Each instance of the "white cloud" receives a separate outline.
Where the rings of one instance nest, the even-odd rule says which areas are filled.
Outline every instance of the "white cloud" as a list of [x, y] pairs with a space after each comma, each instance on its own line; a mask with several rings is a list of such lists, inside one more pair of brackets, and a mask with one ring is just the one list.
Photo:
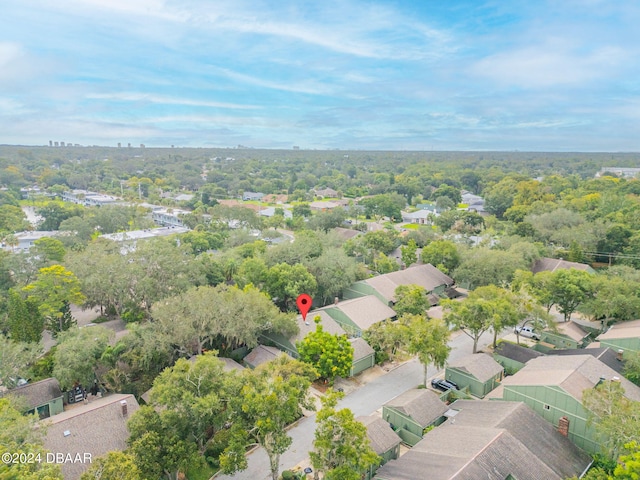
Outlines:
[[85, 96], [89, 99], [98, 99], [135, 102], [144, 102], [171, 105], [179, 105], [203, 107], [221, 108], [230, 109], [257, 109], [262, 107], [254, 105], [247, 105], [231, 103], [209, 101], [205, 100], [196, 100], [184, 98], [173, 97], [135, 92], [123, 92], [121, 93], [112, 93], [102, 94], [90, 93]]

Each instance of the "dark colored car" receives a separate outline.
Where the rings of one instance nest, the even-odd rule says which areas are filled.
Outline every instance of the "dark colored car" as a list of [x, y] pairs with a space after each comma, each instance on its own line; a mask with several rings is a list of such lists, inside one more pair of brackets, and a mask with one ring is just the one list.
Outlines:
[[456, 383], [444, 379], [440, 379], [434, 378], [431, 382], [432, 387], [443, 391], [454, 390], [458, 390], [458, 387]]

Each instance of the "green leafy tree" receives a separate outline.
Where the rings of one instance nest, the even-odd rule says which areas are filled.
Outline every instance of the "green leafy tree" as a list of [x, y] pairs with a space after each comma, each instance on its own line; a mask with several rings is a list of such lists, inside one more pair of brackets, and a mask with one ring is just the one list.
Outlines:
[[317, 290], [316, 297], [320, 300], [322, 304], [326, 304], [335, 298], [341, 296], [344, 289], [348, 287], [358, 279], [358, 268], [355, 260], [347, 256], [342, 249], [333, 247], [325, 248], [319, 257], [306, 261], [305, 263], [309, 271], [314, 277], [317, 283]]
[[220, 459], [221, 468], [224, 473], [233, 473], [246, 468], [245, 447], [247, 441], [252, 441], [264, 448], [269, 460], [272, 480], [278, 480], [280, 456], [292, 445], [292, 439], [287, 433], [286, 427], [302, 416], [302, 409], [312, 410], [314, 407], [308, 394], [308, 389], [312, 380], [317, 377], [317, 373], [310, 365], [289, 359], [285, 354], [251, 371], [243, 371], [243, 386], [240, 394], [232, 400], [233, 408], [236, 413], [235, 438]]
[[23, 288], [23, 291], [34, 301], [38, 302], [40, 312], [44, 318], [51, 322], [57, 322], [59, 328], [54, 329], [54, 331], [62, 331], [64, 328], [63, 322], [64, 312], [64, 307], [70, 303], [82, 304], [86, 297], [82, 294], [80, 283], [75, 274], [61, 265], [51, 265], [53, 266], [41, 268], [35, 281]]
[[12, 341], [0, 333], [0, 384], [10, 389], [17, 386], [17, 381], [21, 378], [28, 378], [29, 366], [34, 362], [41, 352], [41, 346], [30, 343]]
[[[25, 230], [29, 228], [29, 224], [26, 218], [25, 214], [19, 206], [5, 204], [0, 206], [0, 232], [5, 234], [13, 232], [17, 232]], [[5, 243], [13, 247], [13, 244], [8, 242], [5, 238]]]
[[408, 267], [417, 262], [417, 255], [416, 253], [418, 248], [415, 240], [411, 239], [407, 244], [401, 247], [401, 255], [403, 264]]
[[444, 320], [449, 325], [459, 329], [473, 340], [473, 353], [477, 353], [477, 347], [478, 341], [482, 334], [494, 327], [495, 316], [501, 315], [500, 309], [504, 307], [504, 301], [495, 299], [495, 287], [491, 287], [482, 287], [470, 292], [468, 298], [461, 302], [450, 300], [444, 300], [442, 304], [444, 308]]
[[601, 443], [608, 457], [615, 458], [624, 450], [624, 445], [629, 442], [637, 441], [640, 430], [640, 402], [631, 400], [625, 396], [624, 388], [619, 381], [605, 380], [594, 388], [585, 390], [583, 394], [582, 403], [588, 414], [588, 422], [594, 426], [601, 439]]
[[70, 305], [68, 302], [64, 302], [62, 307], [60, 311], [60, 315], [58, 319], [51, 320], [47, 322], [47, 327], [54, 337], [57, 337], [60, 333], [68, 330], [77, 324], [76, 320], [73, 316], [71, 312]]
[[384, 274], [389, 273], [396, 271], [400, 269], [400, 265], [394, 259], [387, 257], [384, 253], [380, 253], [374, 258], [372, 267], [374, 271], [380, 274]]
[[408, 350], [409, 340], [412, 334], [410, 325], [408, 321], [409, 316], [403, 316], [393, 322], [380, 322], [373, 325], [362, 335], [367, 342], [376, 352], [376, 358], [379, 363], [387, 359], [393, 361], [400, 355], [409, 355]]
[[34, 254], [40, 256], [49, 261], [58, 263], [63, 261], [66, 253], [64, 245], [60, 240], [54, 238], [44, 237], [34, 241]]
[[151, 404], [158, 408], [161, 422], [183, 441], [194, 443], [201, 455], [205, 453], [208, 444], [217, 432], [222, 431], [227, 423], [233, 420], [233, 413], [229, 406], [230, 399], [238, 394], [240, 385], [233, 373], [224, 372], [224, 363], [216, 357], [215, 352], [208, 352], [203, 355], [199, 355], [194, 362], [183, 359], [179, 359], [174, 366], [166, 369], [156, 378], [150, 395]]
[[317, 426], [315, 432], [314, 449], [310, 454], [311, 461], [314, 468], [314, 480], [319, 479], [319, 473], [323, 472], [323, 478], [327, 480], [360, 480], [365, 472], [372, 466], [377, 466], [380, 462], [380, 458], [371, 447], [367, 434], [367, 428], [355, 419], [352, 411], [346, 408], [338, 410], [336, 408], [338, 399], [344, 395], [340, 392], [330, 391], [321, 399], [322, 407], [318, 412], [316, 418]]
[[24, 416], [8, 398], [0, 398], [0, 456], [7, 454], [27, 455], [33, 458], [40, 458], [42, 461], [9, 463], [4, 461], [0, 463], [0, 478], [10, 480], [63, 480], [60, 466], [45, 461], [46, 451], [43, 447], [43, 430], [37, 427], [37, 415]]
[[405, 314], [423, 315], [431, 306], [425, 289], [419, 285], [411, 284], [399, 285], [395, 291], [395, 295], [396, 301], [393, 307], [398, 316]]
[[456, 246], [453, 242], [446, 240], [437, 240], [428, 244], [422, 249], [421, 258], [424, 263], [429, 263], [446, 273], [453, 271], [460, 264], [460, 255]]
[[555, 305], [557, 305], [559, 312], [563, 314], [565, 322], [569, 320], [573, 312], [592, 294], [593, 275], [581, 270], [571, 269], [562, 269], [553, 272], [550, 285], [551, 297]]
[[203, 459], [198, 453], [195, 443], [183, 440], [172, 428], [174, 426], [165, 424], [159, 414], [153, 407], [143, 406], [134, 414], [128, 423], [130, 435], [127, 441], [129, 447], [128, 451], [133, 458], [135, 464], [144, 479], [156, 479], [165, 478], [169, 480], [177, 480], [179, 472], [184, 472], [191, 465], [202, 465]]
[[63, 390], [70, 388], [77, 382], [85, 386], [93, 384], [96, 370], [99, 364], [99, 360], [109, 344], [114, 332], [99, 325], [90, 327], [72, 329], [61, 333], [58, 338], [58, 343], [54, 356], [55, 363], [53, 375], [59, 382]]
[[82, 216], [84, 209], [81, 205], [71, 204], [60, 201], [51, 201], [36, 209], [36, 213], [44, 218], [43, 222], [39, 225], [39, 229], [45, 231], [52, 231], [60, 229], [60, 224], [65, 220], [75, 216]]
[[423, 366], [423, 384], [426, 388], [427, 382], [427, 367], [431, 364], [440, 370], [444, 367], [448, 358], [451, 349], [448, 345], [448, 341], [450, 337], [450, 331], [446, 324], [440, 319], [428, 319], [423, 315], [409, 315], [410, 334], [408, 344], [408, 349], [409, 353], [417, 355], [420, 362]]
[[14, 289], [9, 290], [8, 309], [8, 317], [7, 322], [10, 336], [14, 342], [23, 342], [36, 343], [40, 342], [44, 328], [44, 321], [36, 303], [35, 299], [31, 298], [24, 299], [20, 293]]
[[179, 295], [167, 298], [156, 303], [152, 308], [152, 317], [164, 334], [168, 335], [183, 354], [201, 353], [205, 347], [211, 347], [215, 339], [222, 339], [225, 348], [232, 349], [240, 345], [256, 346], [259, 334], [268, 330], [287, 336], [294, 334], [297, 328], [292, 315], [281, 313], [265, 295], [255, 288], [248, 286], [243, 290], [225, 285], [213, 287], [204, 286], [192, 288]]
[[578, 307], [579, 311], [602, 321], [603, 329], [611, 322], [631, 320], [640, 317], [640, 298], [637, 293], [639, 291], [640, 283], [617, 276], [605, 275], [596, 275], [591, 278], [590, 294], [586, 298]]
[[459, 266], [453, 271], [452, 275], [459, 284], [467, 284], [472, 288], [493, 284], [494, 285], [502, 285], [510, 283], [517, 269], [528, 269], [529, 267], [523, 256], [515, 252], [495, 250], [483, 247], [472, 249], [465, 253]]
[[633, 441], [624, 445], [625, 450], [629, 453], [620, 456], [614, 471], [614, 479], [632, 479], [634, 480], [640, 478], [640, 443], [637, 441]]
[[120, 451], [110, 451], [105, 455], [92, 460], [91, 467], [81, 475], [80, 480], [145, 480], [141, 472], [138, 468], [135, 462], [135, 458], [129, 453]]
[[333, 335], [323, 330], [319, 315], [314, 318], [316, 325], [316, 330], [307, 334], [303, 340], [297, 343], [297, 349], [300, 355], [301, 360], [313, 366], [319, 374], [320, 378], [328, 380], [332, 383], [336, 377], [342, 377], [346, 378], [350, 372], [353, 361], [353, 348], [345, 335]]
[[624, 361], [624, 368], [623, 372], [625, 377], [636, 385], [640, 386], [640, 352], [627, 352]]
[[300, 264], [292, 265], [285, 263], [281, 263], [275, 265], [268, 270], [265, 285], [265, 289], [279, 307], [284, 310], [294, 310], [295, 300], [301, 293], [306, 293], [313, 297], [317, 288], [317, 282], [305, 266]]

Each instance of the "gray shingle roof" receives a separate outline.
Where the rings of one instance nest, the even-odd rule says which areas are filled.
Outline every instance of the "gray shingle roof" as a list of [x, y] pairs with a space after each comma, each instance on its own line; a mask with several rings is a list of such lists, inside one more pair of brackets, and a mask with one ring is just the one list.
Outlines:
[[512, 385], [522, 386], [535, 385], [558, 386], [581, 402], [583, 390], [596, 386], [603, 376], [607, 381], [617, 376], [625, 391], [625, 396], [631, 400], [640, 401], [640, 388], [623, 377], [599, 360], [588, 354], [571, 356], [560, 356], [556, 355], [539, 357], [531, 360], [517, 373], [504, 379], [502, 385], [506, 388]]
[[448, 276], [429, 263], [415, 266], [406, 269], [378, 276], [365, 280], [365, 282], [375, 289], [387, 300], [395, 302], [395, 289], [400, 285], [416, 284], [423, 287], [427, 292], [431, 292], [436, 288], [442, 285], [450, 286], [454, 283], [452, 278]]
[[61, 397], [62, 395], [58, 380], [54, 378], [49, 378], [40, 381], [18, 387], [3, 394], [0, 394], [0, 396], [13, 395], [24, 401], [25, 405], [28, 409], [32, 409], [38, 406], [45, 404], [54, 399]]
[[410, 417], [416, 422], [424, 428], [443, 415], [448, 409], [435, 393], [426, 389], [412, 389], [401, 394], [386, 403], [385, 406], [392, 408]]
[[471, 354], [454, 361], [450, 362], [449, 366], [466, 372], [474, 377], [481, 382], [485, 382], [504, 371], [503, 367], [490, 356], [483, 353], [478, 353], [476, 354]]
[[274, 347], [266, 346], [262, 345], [258, 345], [246, 356], [242, 359], [246, 364], [251, 366], [256, 367], [264, 363], [272, 360], [283, 354], [282, 351]]
[[590, 348], [568, 349], [553, 349], [548, 351], [546, 355], [557, 355], [561, 356], [566, 355], [590, 355], [596, 358], [612, 369], [621, 374], [624, 369], [624, 363], [618, 359], [617, 353], [609, 347], [602, 347], [600, 348]]
[[342, 312], [362, 330], [366, 330], [376, 323], [392, 318], [396, 316], [396, 312], [374, 295], [369, 295], [340, 302], [336, 305], [326, 308], [329, 309], [336, 308]]
[[494, 353], [504, 357], [521, 363], [525, 363], [532, 359], [543, 355], [543, 354], [532, 349], [508, 342], [501, 342], [494, 351]]
[[297, 334], [293, 336], [290, 340], [293, 345], [302, 340], [308, 334], [316, 330], [315, 316], [320, 316], [320, 323], [322, 326], [324, 331], [334, 335], [341, 335], [346, 333], [342, 327], [323, 309], [320, 309], [309, 312], [306, 318], [306, 323], [299, 314], [297, 318], [297, 323], [299, 330]]
[[[126, 424], [134, 412], [138, 410], [139, 406], [134, 396], [126, 394], [114, 394], [101, 398], [92, 400], [89, 404], [77, 404], [61, 413], [42, 421], [47, 427], [44, 444], [45, 448], [52, 452], [72, 455], [90, 453], [93, 460], [109, 451], [125, 449], [129, 433]], [[64, 478], [68, 480], [77, 479], [91, 465], [88, 463], [65, 463], [61, 465]], [[126, 402], [126, 415], [123, 414], [122, 401]]]
[[370, 441], [372, 449], [379, 455], [381, 455], [397, 446], [401, 443], [401, 438], [393, 431], [388, 422], [377, 416], [369, 415], [371, 416], [360, 416], [355, 419], [364, 424], [367, 429], [367, 435]]
[[640, 320], [632, 320], [634, 321], [621, 322], [613, 325], [604, 333], [600, 334], [597, 338], [597, 340], [632, 338], [640, 338]]
[[357, 338], [348, 339], [354, 349], [353, 358], [353, 362], [357, 361], [375, 353], [374, 349], [362, 338], [359, 337]]
[[510, 474], [519, 479], [559, 480], [581, 474], [591, 461], [590, 457], [576, 447], [522, 402], [482, 401], [465, 401], [459, 400], [450, 406], [459, 412], [456, 416], [430, 432], [406, 454], [398, 460], [390, 462], [379, 470], [375, 478], [382, 480], [413, 480], [425, 477], [427, 471], [429, 480], [462, 479], [476, 480], [482, 478], [486, 479], [503, 480]]

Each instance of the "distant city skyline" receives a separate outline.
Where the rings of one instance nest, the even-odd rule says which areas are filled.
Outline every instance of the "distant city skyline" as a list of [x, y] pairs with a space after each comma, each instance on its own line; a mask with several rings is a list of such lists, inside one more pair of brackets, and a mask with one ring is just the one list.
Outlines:
[[49, 145], [49, 141], [81, 145], [169, 147], [224, 147], [379, 150], [581, 151], [588, 152], [640, 151], [640, 29], [640, 3], [631, 0], [495, 1], [390, 1], [328, 0], [324, 2], [239, 0], [58, 0], [8, 0], [3, 2], [0, 35], [0, 144]]

